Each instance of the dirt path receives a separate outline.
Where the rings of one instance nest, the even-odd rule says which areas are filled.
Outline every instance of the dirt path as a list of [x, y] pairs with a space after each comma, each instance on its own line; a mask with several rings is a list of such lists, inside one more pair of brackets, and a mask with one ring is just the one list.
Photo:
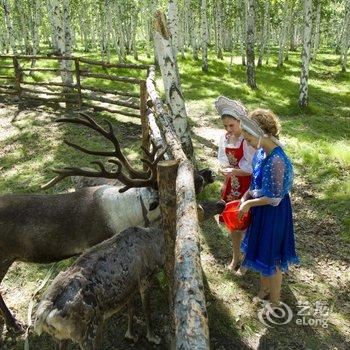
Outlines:
[[[296, 177], [292, 197], [294, 210], [297, 250], [302, 262], [300, 267], [293, 267], [284, 278], [282, 292], [282, 300], [290, 307], [294, 318], [286, 325], [265, 326], [258, 320], [258, 309], [252, 305], [251, 300], [258, 288], [258, 275], [250, 271], [242, 278], [235, 277], [224, 268], [231, 256], [230, 239], [228, 232], [213, 219], [203, 224], [201, 240], [202, 248], [201, 254], [206, 286], [206, 294], [210, 324], [211, 344], [213, 349], [276, 349], [332, 349], [343, 350], [350, 349], [350, 266], [349, 245], [342, 242], [339, 237], [340, 225], [333, 217], [322, 212], [313, 202], [314, 194], [312, 184], [306, 183], [300, 175]], [[156, 297], [152, 300], [157, 334], [164, 338], [161, 346], [150, 346], [144, 338], [145, 328], [142, 314], [139, 310], [135, 319], [140, 340], [136, 345], [123, 340], [126, 327], [126, 312], [107, 320], [105, 327], [103, 349], [166, 349], [168, 342], [167, 337], [166, 302], [164, 287], [158, 283], [154, 288]], [[50, 266], [16, 263], [11, 268], [2, 285], [1, 290], [8, 305], [24, 323], [26, 319], [26, 309], [32, 294]], [[218, 125], [212, 122], [210, 117], [192, 113], [195, 122], [193, 138], [198, 158], [206, 165], [215, 167], [216, 145], [221, 129]], [[58, 115], [41, 107], [20, 111], [13, 105], [5, 105], [0, 103], [0, 142], [6, 143], [7, 138], [14, 140], [21, 131], [10, 122], [14, 118], [29, 118], [33, 112], [36, 118], [48, 122]], [[301, 303], [314, 309], [323, 304], [322, 314], [327, 326], [315, 324], [314, 310], [308, 315], [304, 316], [304, 325], [297, 325]], [[31, 349], [40, 350], [56, 349], [52, 340], [45, 336], [37, 337], [30, 334]], [[23, 340], [18, 340], [16, 344], [7, 339], [1, 349], [23, 349]], [[0, 157], [8, 156], [15, 151], [15, 142], [2, 147]], [[219, 183], [210, 190], [211, 195], [218, 194]], [[195, 110], [196, 106], [189, 104], [190, 112]], [[326, 315], [327, 307], [331, 311]]]

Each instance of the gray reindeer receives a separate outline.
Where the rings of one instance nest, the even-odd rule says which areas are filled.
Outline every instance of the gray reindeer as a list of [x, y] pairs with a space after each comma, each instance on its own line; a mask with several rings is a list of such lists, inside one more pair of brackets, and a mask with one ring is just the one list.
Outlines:
[[150, 283], [150, 276], [158, 270], [164, 263], [164, 237], [162, 231], [156, 228], [131, 227], [90, 249], [85, 253], [66, 271], [59, 274], [52, 283], [39, 304], [36, 314], [34, 329], [39, 335], [44, 331], [61, 341], [60, 349], [65, 349], [67, 343], [62, 340], [70, 339], [79, 344], [82, 350], [96, 350], [101, 348], [101, 336], [103, 321], [119, 311], [123, 306], [128, 305], [128, 328], [125, 336], [136, 341], [133, 326], [133, 297], [136, 290], [140, 291], [147, 329], [147, 339], [151, 342], [159, 344], [161, 339], [154, 335], [151, 329], [148, 292]]

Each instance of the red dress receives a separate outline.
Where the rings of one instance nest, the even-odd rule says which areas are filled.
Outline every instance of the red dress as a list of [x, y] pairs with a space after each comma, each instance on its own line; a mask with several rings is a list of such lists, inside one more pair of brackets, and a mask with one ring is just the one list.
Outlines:
[[[251, 175], [243, 176], [239, 176], [234, 175], [230, 176], [227, 176], [224, 184], [221, 197], [225, 202], [229, 202], [235, 200], [240, 199], [243, 195], [249, 188], [251, 180]], [[243, 147], [244, 140], [242, 140], [240, 146], [237, 148], [229, 147], [225, 147], [225, 152], [229, 161], [230, 166], [239, 169], [238, 165], [240, 161], [244, 156]]]

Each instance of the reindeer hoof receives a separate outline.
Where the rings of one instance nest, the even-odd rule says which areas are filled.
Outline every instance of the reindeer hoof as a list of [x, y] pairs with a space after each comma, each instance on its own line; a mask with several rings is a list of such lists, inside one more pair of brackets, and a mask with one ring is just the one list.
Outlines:
[[155, 343], [153, 344], [159, 345], [161, 342], [161, 338], [155, 335], [147, 335], [147, 338], [150, 343]]
[[138, 340], [138, 336], [136, 334], [132, 334], [129, 330], [125, 333], [125, 338], [129, 339], [130, 340], [131, 340], [136, 343]]

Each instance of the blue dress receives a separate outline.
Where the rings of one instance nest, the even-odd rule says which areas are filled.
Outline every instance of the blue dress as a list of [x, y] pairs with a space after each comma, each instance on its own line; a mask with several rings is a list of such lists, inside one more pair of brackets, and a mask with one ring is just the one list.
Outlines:
[[299, 264], [299, 259], [297, 255], [296, 256], [291, 201], [288, 193], [291, 189], [293, 177], [293, 169], [290, 161], [281, 147], [276, 147], [266, 156], [264, 149], [258, 149], [253, 159], [253, 169], [252, 180], [250, 188], [250, 193], [253, 198], [265, 197], [274, 198], [278, 202], [277, 198], [282, 198], [278, 205], [270, 204], [251, 208], [251, 223], [247, 230], [246, 234], [241, 246], [241, 249], [245, 256], [242, 266], [252, 269], [259, 272], [264, 276], [273, 276], [276, 272], [276, 266], [283, 271], [288, 270], [288, 265], [292, 263]]

